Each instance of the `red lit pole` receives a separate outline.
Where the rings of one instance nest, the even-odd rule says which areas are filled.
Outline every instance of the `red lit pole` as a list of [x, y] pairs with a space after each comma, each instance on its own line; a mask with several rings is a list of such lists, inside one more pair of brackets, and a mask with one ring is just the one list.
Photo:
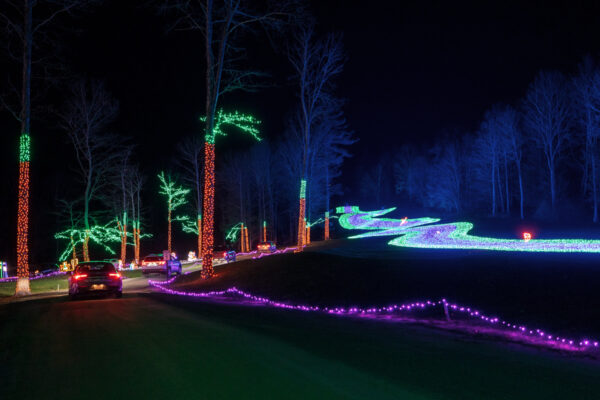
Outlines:
[[329, 211], [327, 211], [325, 212], [324, 229], [324, 240], [329, 240]]
[[306, 202], [305, 198], [306, 188], [306, 180], [302, 179], [300, 187], [299, 206], [298, 229], [298, 238], [297, 247], [296, 251], [301, 251], [304, 246], [305, 242], [305, 208]]
[[263, 221], [263, 242], [266, 242], [267, 240], [267, 234], [266, 221]]
[[212, 263], [213, 259], [213, 248], [214, 210], [215, 178], [214, 170], [215, 154], [215, 144], [207, 141], [205, 145], [204, 176], [204, 187], [203, 206], [204, 222], [202, 225], [202, 269], [201, 276], [205, 279], [212, 277], [214, 274]]
[[197, 230], [198, 238], [198, 248], [197, 257], [200, 258], [202, 254], [202, 218], [200, 214], [199, 213], [197, 220], [197, 226], [198, 232]]
[[24, 11], [24, 22], [22, 35], [23, 41], [23, 72], [20, 122], [21, 120], [19, 167], [17, 233], [17, 281], [15, 295], [30, 295], [29, 276], [29, 253], [28, 230], [29, 224], [30, 166], [30, 137], [31, 99], [31, 75], [33, 36], [33, 1], [25, 0]]

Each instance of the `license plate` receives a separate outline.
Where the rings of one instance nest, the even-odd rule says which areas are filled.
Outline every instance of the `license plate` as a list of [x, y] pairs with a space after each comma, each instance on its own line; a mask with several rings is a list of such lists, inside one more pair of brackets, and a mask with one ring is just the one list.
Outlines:
[[104, 290], [106, 289], [106, 285], [102, 284], [94, 284], [89, 288], [92, 290]]

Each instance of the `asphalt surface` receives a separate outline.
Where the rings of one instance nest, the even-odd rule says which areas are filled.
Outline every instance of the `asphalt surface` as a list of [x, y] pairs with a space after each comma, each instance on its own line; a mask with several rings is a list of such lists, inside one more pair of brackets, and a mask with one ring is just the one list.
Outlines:
[[418, 326], [350, 319], [298, 312], [183, 299], [153, 292], [144, 278], [126, 279], [123, 299], [99, 298], [71, 301], [63, 294], [0, 305], [0, 399], [231, 399], [331, 399], [338, 398], [361, 399], [597, 399], [600, 386], [600, 365], [595, 362], [518, 345], [480, 340]]

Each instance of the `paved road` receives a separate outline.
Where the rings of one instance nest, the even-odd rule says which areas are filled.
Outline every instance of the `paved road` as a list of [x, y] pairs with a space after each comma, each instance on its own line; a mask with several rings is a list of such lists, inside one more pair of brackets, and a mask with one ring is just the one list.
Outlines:
[[269, 309], [184, 300], [150, 292], [143, 278], [127, 280], [124, 299], [95, 299], [70, 301], [64, 296], [0, 305], [0, 399], [225, 399], [392, 398], [415, 399], [595, 399], [600, 388], [598, 364], [517, 346], [480, 342], [423, 328]]

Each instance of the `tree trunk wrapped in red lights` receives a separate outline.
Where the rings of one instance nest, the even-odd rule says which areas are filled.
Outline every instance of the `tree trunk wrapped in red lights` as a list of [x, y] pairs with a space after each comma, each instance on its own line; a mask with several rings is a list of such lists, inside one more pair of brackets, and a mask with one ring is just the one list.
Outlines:
[[85, 231], [85, 236], [83, 244], [83, 254], [84, 260], [85, 262], [90, 261], [89, 254], [89, 246], [88, 248], [89, 242], [89, 231]]
[[300, 199], [299, 210], [298, 235], [298, 240], [297, 245], [298, 247], [296, 251], [302, 251], [303, 245], [304, 247], [305, 237], [305, 217], [304, 219], [305, 211], [305, 200], [306, 199], [302, 198]]
[[306, 235], [305, 244], [310, 244], [310, 225], [306, 225]]
[[197, 219], [198, 239], [198, 250], [197, 255], [198, 253], [198, 258], [200, 258], [202, 253], [202, 219], [200, 215], [199, 215]]
[[15, 295], [26, 295], [30, 293], [29, 282], [29, 269], [28, 236], [29, 214], [29, 160], [27, 156], [27, 161], [21, 161], [19, 167], [18, 211], [17, 230], [17, 277], [18, 277]]
[[[127, 227], [126, 222], [124, 222], [122, 226], [120, 222], [121, 221], [117, 221], [117, 224], [120, 235], [121, 243], [121, 247], [120, 258], [122, 266], [125, 266], [126, 260], [126, 256], [127, 234]], [[124, 215], [124, 221], [127, 221], [126, 220], [126, 212]]]
[[245, 244], [246, 252], [252, 251], [251, 250], [249, 243], [249, 238], [247, 225], [245, 228], [244, 226], [245, 240]]
[[204, 222], [202, 226], [202, 269], [201, 276], [205, 279], [212, 277], [214, 274], [212, 263], [213, 257], [213, 238], [214, 216], [214, 201], [215, 179], [214, 171], [215, 153], [215, 147], [214, 143], [205, 142], [204, 186], [203, 207]]
[[246, 252], [245, 243], [245, 234], [244, 225], [242, 222], [240, 229], [240, 250], [242, 253]]
[[324, 229], [324, 240], [329, 240], [329, 211], [325, 212]]

